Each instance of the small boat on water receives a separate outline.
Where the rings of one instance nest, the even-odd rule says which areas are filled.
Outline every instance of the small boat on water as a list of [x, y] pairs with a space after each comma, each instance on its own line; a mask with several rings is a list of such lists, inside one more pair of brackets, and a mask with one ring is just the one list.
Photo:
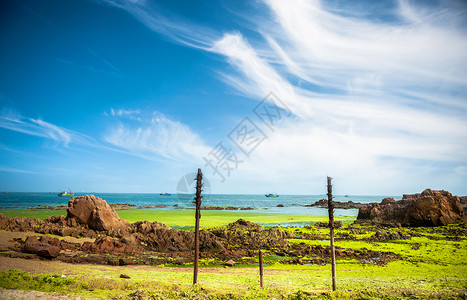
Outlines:
[[279, 197], [279, 195], [277, 194], [268, 193], [270, 194], [265, 194], [266, 197], [270, 198], [274, 198]]
[[68, 191], [63, 191], [59, 193], [58, 192], [58, 196], [63, 197], [68, 196], [72, 196], [75, 194], [70, 190]]
[[171, 196], [171, 194], [169, 193], [160, 193], [161, 196]]

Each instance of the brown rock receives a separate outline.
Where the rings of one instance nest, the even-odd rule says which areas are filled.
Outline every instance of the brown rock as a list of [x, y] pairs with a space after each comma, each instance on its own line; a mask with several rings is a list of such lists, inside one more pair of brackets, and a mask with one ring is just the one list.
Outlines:
[[[362, 207], [368, 205], [366, 204], [358, 203], [351, 201], [343, 202], [333, 201], [334, 208], [337, 209], [358, 209]], [[319, 199], [321, 200], [315, 202], [314, 204], [306, 205], [304, 206], [307, 207], [313, 207], [317, 206], [323, 208], [328, 208], [328, 200], [326, 199]]]
[[222, 245], [227, 245], [234, 249], [238, 248], [249, 249], [267, 249], [285, 247], [290, 243], [285, 239], [295, 237], [294, 233], [281, 231], [277, 228], [270, 228], [266, 229], [261, 225], [242, 219], [240, 219], [235, 222], [227, 225], [210, 230], [210, 232], [218, 238]]
[[233, 266], [237, 263], [231, 259], [229, 260], [224, 264], [227, 266]]
[[79, 223], [88, 225], [90, 229], [105, 231], [112, 230], [110, 229], [117, 230], [127, 231], [129, 224], [126, 220], [122, 220], [115, 211], [106, 201], [92, 195], [84, 195], [86, 196], [72, 197], [68, 204], [67, 215], [67, 219], [74, 219]]
[[56, 246], [48, 244], [48, 241], [52, 243], [56, 243], [59, 239], [53, 239], [49, 237], [43, 240], [39, 241], [36, 236], [28, 236], [24, 242], [22, 249], [23, 252], [26, 253], [36, 254], [42, 257], [47, 258], [54, 258], [58, 256], [60, 252], [60, 248]]
[[28, 236], [24, 242], [22, 249], [23, 252], [26, 253], [37, 254], [37, 252], [43, 247], [47, 245], [43, 243], [42, 243], [38, 240], [36, 236]]
[[60, 249], [58, 247], [49, 245], [47, 246], [41, 247], [37, 252], [36, 254], [42, 257], [49, 258], [53, 258], [57, 257], [60, 253]]
[[127, 265], [131, 265], [133, 261], [132, 260], [132, 259], [128, 257], [129, 258], [120, 258], [119, 261], [119, 265], [122, 266]]
[[386, 200], [381, 203], [376, 203], [360, 208], [357, 220], [368, 220], [386, 223], [399, 223], [404, 226], [441, 226], [454, 223], [459, 223], [463, 221], [464, 213], [459, 198], [444, 190], [436, 191], [428, 189], [419, 194], [404, 195], [402, 200], [396, 201]]
[[395, 199], [391, 197], [386, 197], [388, 198], [383, 198], [381, 204], [383, 205], [390, 204], [395, 202]]

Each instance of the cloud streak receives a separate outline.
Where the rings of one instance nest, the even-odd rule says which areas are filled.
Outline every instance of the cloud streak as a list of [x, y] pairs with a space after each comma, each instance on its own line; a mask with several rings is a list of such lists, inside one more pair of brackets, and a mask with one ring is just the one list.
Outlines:
[[[0, 128], [22, 133], [28, 135], [43, 138], [54, 142], [54, 147], [62, 146], [66, 148], [70, 148], [78, 146], [77, 150], [84, 150], [84, 147], [101, 148], [105, 148], [107, 147], [98, 142], [93, 138], [84, 134], [56, 125], [38, 118], [38, 119], [27, 117], [22, 115], [16, 111], [9, 109], [3, 109], [0, 115]], [[13, 152], [17, 150], [11, 149], [5, 149], [0, 143], [0, 148]]]
[[[85, 151], [96, 149], [121, 153], [138, 157], [151, 161], [169, 161], [177, 163], [190, 162], [190, 164], [201, 162], [201, 157], [211, 149], [203, 143], [201, 138], [186, 125], [168, 118], [163, 114], [156, 111], [148, 113], [137, 109], [112, 108], [103, 114], [110, 119], [111, 125], [107, 134], [101, 139], [97, 140], [91, 137], [53, 124], [43, 120], [25, 117], [13, 110], [3, 110], [0, 116], [0, 128], [46, 139], [55, 142], [54, 147], [62, 146], [60, 150], [67, 149]], [[22, 152], [12, 149], [0, 143], [0, 150], [22, 154]], [[13, 168], [4, 168], [0, 170], [4, 172], [21, 172]]]
[[15, 168], [5, 167], [1, 167], [0, 165], [0, 172], [13, 173], [30, 174], [40, 174], [32, 171], [24, 170]]
[[104, 3], [110, 6], [125, 10], [148, 28], [157, 33], [167, 37], [176, 42], [187, 46], [202, 49], [207, 49], [212, 45], [212, 41], [218, 39], [221, 35], [212, 29], [198, 25], [166, 11], [163, 12], [161, 7], [157, 6], [154, 2], [142, 0], [129, 1], [121, 0], [101, 0], [100, 2]]
[[112, 109], [109, 116], [116, 117], [116, 124], [103, 139], [108, 143], [126, 153], [146, 159], [158, 161], [162, 158], [177, 161], [197, 161], [210, 149], [203, 142], [197, 133], [192, 132], [188, 126], [177, 121], [173, 121], [157, 111], [149, 113], [142, 113], [138, 110]]
[[17, 113], [12, 111], [6, 112], [4, 111], [0, 117], [0, 127], [6, 129], [12, 130], [26, 134], [40, 137], [53, 140], [54, 142], [62, 144], [66, 146], [72, 141], [74, 133], [68, 130], [47, 122], [40, 119], [36, 119], [24, 117]]
[[[261, 1], [269, 13], [255, 11], [255, 15], [248, 18], [252, 23], [250, 30], [259, 34], [263, 39], [252, 38], [239, 32], [218, 33], [213, 30], [185, 21], [173, 21], [146, 1], [121, 1], [107, 0], [106, 4], [126, 10], [148, 28], [181, 44], [223, 56], [234, 70], [220, 71], [222, 80], [251, 99], [260, 100], [272, 90], [299, 119], [285, 124], [265, 142], [269, 147], [259, 147], [254, 157], [242, 166], [244, 175], [253, 179], [280, 173], [293, 177], [319, 167], [317, 172], [322, 175], [324, 171], [364, 178], [371, 174], [381, 179], [412, 173], [426, 179], [427, 185], [438, 180], [436, 173], [441, 171], [465, 177], [467, 137], [467, 49], [466, 6], [460, 2], [446, 1], [437, 4], [402, 0], [395, 1], [384, 18], [377, 18], [378, 6], [372, 12], [362, 11], [357, 6], [331, 7], [328, 2], [305, 0], [288, 1], [268, 0]], [[155, 153], [171, 153], [169, 145], [157, 150], [148, 137], [160, 139], [163, 145], [168, 145], [164, 132], [178, 132], [176, 125], [162, 121], [156, 124], [148, 123], [135, 132], [123, 129], [115, 133], [116, 140], [127, 140], [138, 152], [148, 148]], [[200, 138], [191, 138], [192, 144], [201, 144]], [[434, 167], [422, 167], [423, 163]], [[132, 141], [131, 135], [139, 137]]]
[[[289, 2], [271, 0], [265, 2], [275, 17], [274, 22], [269, 21], [257, 24], [266, 41], [264, 48], [254, 48], [239, 33], [227, 34], [214, 44], [213, 50], [227, 57], [229, 62], [240, 72], [237, 76], [227, 75], [228, 82], [252, 97], [259, 99], [271, 89], [301, 120], [266, 141], [268, 152], [264, 150], [257, 154], [257, 163], [250, 162], [252, 174], [280, 160], [284, 162], [276, 171], [287, 169], [289, 174], [301, 174], [314, 167], [336, 174], [345, 173], [350, 176], [368, 177], [363, 173], [372, 170], [383, 170], [387, 173], [402, 175], [397, 168], [410, 172], [409, 168], [426, 178], [434, 174], [423, 174], [427, 169], [416, 166], [421, 162], [449, 162], [461, 165], [467, 164], [467, 134], [466, 105], [467, 69], [460, 67], [467, 65], [467, 51], [466, 28], [459, 28], [457, 20], [466, 13], [447, 9], [436, 12], [439, 7], [427, 7], [421, 12], [402, 0], [393, 17], [404, 21], [397, 23], [384, 23], [344, 16], [328, 11], [317, 1], [295, 1], [292, 6]], [[387, 156], [405, 161], [404, 166], [393, 159], [388, 164]]]

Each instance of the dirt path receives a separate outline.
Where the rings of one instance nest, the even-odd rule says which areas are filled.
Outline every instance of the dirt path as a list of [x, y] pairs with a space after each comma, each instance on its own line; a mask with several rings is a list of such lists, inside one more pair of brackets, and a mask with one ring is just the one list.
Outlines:
[[35, 291], [31, 291], [13, 290], [0, 288], [0, 299], [5, 300], [18, 300], [25, 299], [29, 300], [34, 299], [44, 299], [42, 300], [49, 299], [54, 300], [65, 299], [84, 300], [88, 298], [84, 298], [75, 296], [71, 296], [63, 294], [56, 294], [46, 293]]

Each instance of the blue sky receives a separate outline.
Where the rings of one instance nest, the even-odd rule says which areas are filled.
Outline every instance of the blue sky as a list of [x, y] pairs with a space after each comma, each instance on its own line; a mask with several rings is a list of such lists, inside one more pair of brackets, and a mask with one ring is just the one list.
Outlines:
[[46, 0], [38, 1], [1, 1], [0, 14], [0, 191], [55, 191], [67, 188], [80, 192], [175, 192], [179, 179], [201, 167], [209, 180], [214, 193], [324, 194], [326, 176], [333, 176], [337, 194], [397, 195], [418, 192], [426, 188], [445, 189], [459, 195], [467, 194], [467, 8], [463, 1], [282, 1], [278, 0], [248, 1]]

